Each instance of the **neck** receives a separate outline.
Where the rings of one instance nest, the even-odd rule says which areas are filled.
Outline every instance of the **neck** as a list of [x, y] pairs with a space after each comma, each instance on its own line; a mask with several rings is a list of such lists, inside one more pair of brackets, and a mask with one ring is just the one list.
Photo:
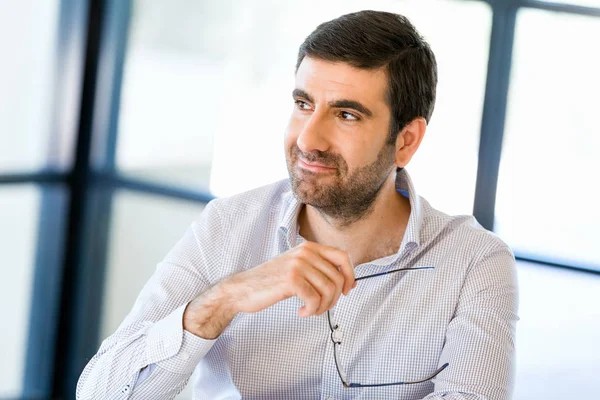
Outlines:
[[411, 208], [409, 200], [395, 191], [396, 172], [394, 171], [388, 177], [368, 211], [358, 219], [350, 222], [332, 218], [310, 205], [305, 205], [300, 212], [298, 221], [300, 228], [300, 234], [307, 240], [348, 251], [355, 266], [364, 263], [398, 252], [410, 214]]

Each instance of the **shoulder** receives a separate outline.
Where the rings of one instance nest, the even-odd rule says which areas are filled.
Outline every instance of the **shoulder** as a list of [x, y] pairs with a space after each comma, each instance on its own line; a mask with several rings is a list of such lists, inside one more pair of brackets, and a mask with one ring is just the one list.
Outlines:
[[516, 264], [513, 252], [509, 246], [497, 235], [481, 226], [473, 215], [449, 215], [433, 208], [428, 204], [424, 204], [425, 215], [423, 221], [423, 234], [428, 245], [436, 249], [434, 259], [445, 261], [440, 263], [442, 275], [451, 281], [460, 282], [461, 292], [465, 298], [472, 298], [484, 290], [505, 290], [497, 288], [509, 288], [512, 293], [516, 293], [517, 281]]
[[486, 229], [471, 215], [450, 215], [443, 212], [432, 207], [425, 199], [421, 198], [423, 214], [422, 234], [426, 239], [426, 241], [438, 241], [445, 242], [451, 248], [453, 252], [459, 252], [469, 256], [467, 257], [474, 262], [482, 259], [491, 254], [499, 253], [503, 253], [508, 255], [514, 259], [513, 253], [510, 247], [499, 237], [493, 232]]
[[231, 196], [219, 198], [211, 201], [207, 207], [209, 212], [217, 214], [222, 223], [226, 226], [232, 224], [239, 224], [245, 221], [252, 221], [266, 217], [272, 214], [278, 213], [281, 208], [285, 206], [285, 202], [291, 195], [291, 188], [288, 178], [274, 183]]

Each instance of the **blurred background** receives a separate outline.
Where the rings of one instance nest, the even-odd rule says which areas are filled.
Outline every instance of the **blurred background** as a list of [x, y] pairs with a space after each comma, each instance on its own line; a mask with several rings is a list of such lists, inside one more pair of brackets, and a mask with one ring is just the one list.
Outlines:
[[[419, 192], [437, 208], [451, 214], [472, 214], [512, 246], [517, 256], [521, 295], [515, 400], [597, 399], [597, 376], [600, 359], [600, 27], [600, 0], [487, 0], [306, 0], [301, 2], [265, 0], [0, 0], [0, 317], [0, 399], [71, 399], [81, 370], [104, 338], [116, 329], [158, 263], [212, 198], [231, 195], [287, 177], [282, 136], [293, 105], [291, 94], [298, 45], [319, 23], [365, 7], [406, 14], [430, 43], [438, 59], [439, 83], [436, 109], [423, 145], [408, 168]], [[189, 388], [177, 398], [192, 398]]]

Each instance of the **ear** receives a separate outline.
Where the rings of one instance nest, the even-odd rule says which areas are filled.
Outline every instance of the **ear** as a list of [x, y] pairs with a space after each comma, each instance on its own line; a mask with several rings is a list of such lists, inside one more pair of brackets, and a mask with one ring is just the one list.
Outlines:
[[427, 126], [427, 123], [424, 118], [418, 117], [407, 124], [398, 134], [395, 145], [396, 150], [395, 153], [395, 163], [397, 167], [404, 168], [412, 158], [414, 154], [418, 149], [425, 134]]

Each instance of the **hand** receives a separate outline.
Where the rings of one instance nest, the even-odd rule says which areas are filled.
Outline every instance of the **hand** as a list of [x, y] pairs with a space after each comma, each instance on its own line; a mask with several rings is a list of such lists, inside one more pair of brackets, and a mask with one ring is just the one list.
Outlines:
[[331, 247], [311, 242], [304, 243], [261, 265], [233, 276], [222, 282], [224, 290], [232, 301], [232, 308], [238, 312], [245, 312], [250, 313], [257, 312], [288, 298], [298, 296], [305, 304], [299, 311], [299, 317], [305, 317], [316, 315], [320, 315], [334, 306], [343, 292], [345, 296], [355, 285], [354, 269], [347, 252]]

